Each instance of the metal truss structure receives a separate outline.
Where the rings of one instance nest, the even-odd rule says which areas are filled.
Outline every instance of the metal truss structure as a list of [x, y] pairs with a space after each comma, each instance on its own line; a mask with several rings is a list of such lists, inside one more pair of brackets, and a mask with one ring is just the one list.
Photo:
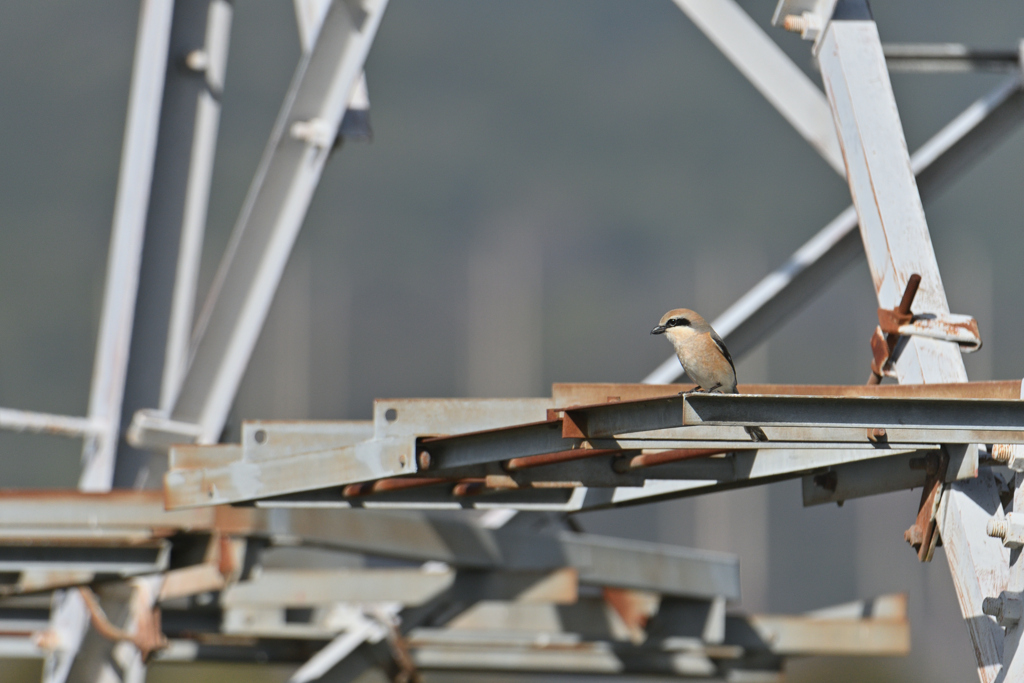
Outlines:
[[[981, 345], [976, 322], [950, 313], [921, 204], [979, 159], [1024, 120], [1020, 51], [973, 51], [957, 45], [883, 46], [865, 0], [780, 0], [772, 22], [809, 40], [825, 86], [823, 93], [732, 0], [674, 1], [849, 185], [853, 203], [714, 322], [737, 358], [752, 349], [859, 254], [862, 243], [880, 306], [869, 386], [746, 386], [735, 396], [688, 394], [672, 357], [637, 385], [555, 385], [551, 398], [494, 400], [378, 400], [372, 422], [246, 422], [240, 444], [216, 444], [325, 162], [343, 140], [364, 136], [368, 103], [362, 70], [387, 0], [295, 0], [303, 52], [205, 305], [193, 312], [232, 12], [226, 0], [142, 0], [102, 314], [88, 414], [76, 417], [0, 409], [0, 427], [83, 438], [82, 492], [138, 487], [151, 475], [152, 453], [170, 452], [165, 514], [150, 494], [4, 496], [0, 501], [1, 564], [11, 574], [5, 631], [43, 634], [3, 640], [4, 651], [46, 655], [45, 681], [143, 680], [148, 651], [165, 658], [310, 658], [293, 680], [308, 680], [377, 663], [407, 680], [414, 669], [520, 669], [710, 675], [737, 667], [774, 673], [782, 655], [832, 651], [854, 631], [873, 634], [857, 652], [901, 651], [907, 639], [897, 600], [875, 602], [878, 619], [847, 619], [848, 609], [797, 618], [725, 617], [724, 600], [735, 597], [735, 563], [731, 558], [550, 530], [540, 534], [390, 512], [300, 509], [352, 507], [476, 508], [567, 512], [643, 502], [801, 477], [806, 505], [920, 486], [924, 491], [918, 516], [905, 535], [924, 561], [942, 540], [983, 681], [1019, 680], [1024, 580], [1021, 474], [1006, 482], [993, 467], [1024, 471], [1024, 411], [1020, 381], [969, 383], [960, 354]], [[895, 69], [1008, 72], [1006, 80], [909, 155], [888, 75]], [[445, 566], [330, 571], [314, 576], [297, 567], [253, 571], [262, 552], [304, 544]], [[307, 585], [316, 597], [295, 597], [296, 582]], [[253, 503], [250, 509], [211, 508], [226, 503]], [[53, 590], [52, 604], [27, 595]], [[767, 440], [751, 442], [749, 427], [759, 428]], [[163, 632], [152, 608], [163, 604]]]
[[457, 671], [616, 674], [697, 678], [744, 676], [776, 681], [786, 656], [905, 654], [910, 644], [904, 596], [891, 596], [795, 616], [726, 614], [726, 601], [739, 598], [739, 566], [734, 556], [573, 532], [551, 523], [542, 527], [508, 524], [494, 530], [463, 516], [434, 520], [416, 512], [349, 512], [218, 507], [166, 513], [159, 491], [102, 493], [30, 492], [0, 496], [0, 568], [13, 579], [0, 588], [0, 656], [39, 657], [58, 635], [49, 625], [53, 610], [48, 590], [81, 585], [94, 630], [112, 645], [111, 661], [92, 659], [77, 675], [100, 681], [104, 668], [138, 669], [141, 657], [153, 653], [157, 661], [274, 661], [303, 663], [290, 680], [353, 680], [371, 666], [395, 676]]

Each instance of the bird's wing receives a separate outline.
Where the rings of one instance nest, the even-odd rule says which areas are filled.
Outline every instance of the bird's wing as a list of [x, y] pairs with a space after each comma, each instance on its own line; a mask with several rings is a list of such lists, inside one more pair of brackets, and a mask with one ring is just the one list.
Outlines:
[[736, 370], [734, 362], [729, 352], [720, 336], [712, 329], [710, 332], [711, 337], [733, 369], [734, 375], [736, 374]]

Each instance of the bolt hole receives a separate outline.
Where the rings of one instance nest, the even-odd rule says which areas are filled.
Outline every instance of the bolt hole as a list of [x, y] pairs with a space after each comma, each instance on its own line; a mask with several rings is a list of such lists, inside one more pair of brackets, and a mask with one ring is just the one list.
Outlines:
[[393, 408], [390, 408], [386, 410], [384, 417], [389, 422], [393, 422], [397, 419], [398, 415], [397, 410]]
[[254, 437], [257, 444], [261, 444], [265, 443], [267, 439], [267, 435], [265, 430], [260, 429], [255, 432]]

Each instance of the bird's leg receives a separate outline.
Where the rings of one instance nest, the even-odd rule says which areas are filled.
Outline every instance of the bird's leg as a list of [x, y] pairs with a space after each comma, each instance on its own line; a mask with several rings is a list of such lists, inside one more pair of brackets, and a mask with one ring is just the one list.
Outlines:
[[707, 393], [712, 393], [716, 391], [718, 389], [722, 387], [722, 386], [721, 382], [717, 383], [712, 387], [707, 390]]
[[678, 396], [684, 396], [695, 393], [703, 393], [707, 391], [697, 384], [693, 389], [679, 392]]

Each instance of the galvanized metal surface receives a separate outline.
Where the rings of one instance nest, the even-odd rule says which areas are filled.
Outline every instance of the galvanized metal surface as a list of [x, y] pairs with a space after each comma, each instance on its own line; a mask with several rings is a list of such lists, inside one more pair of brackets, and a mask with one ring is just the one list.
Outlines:
[[[817, 57], [844, 151], [849, 182], [880, 308], [894, 308], [910, 276], [920, 274], [923, 282], [914, 304], [916, 313], [947, 314], [949, 310], [913, 174], [874, 21], [833, 21], [825, 32]], [[952, 484], [943, 495], [939, 518], [941, 532], [963, 614], [974, 643], [980, 680], [994, 681], [1002, 668], [1003, 634], [993, 619], [981, 613], [984, 596], [997, 594], [1006, 581], [1006, 564], [998, 543], [984, 536], [984, 512], [1000, 508], [991, 473], [982, 472], [978, 479]], [[899, 383], [964, 382], [967, 377], [957, 344], [911, 336], [894, 362]]]
[[388, 1], [384, 0], [332, 2], [312, 49], [303, 55], [209, 295], [197, 322], [197, 341], [192, 351], [190, 364], [170, 417], [202, 426], [199, 443], [216, 442], [268, 310], [277, 285], [336, 136], [354, 83], [359, 76]]

